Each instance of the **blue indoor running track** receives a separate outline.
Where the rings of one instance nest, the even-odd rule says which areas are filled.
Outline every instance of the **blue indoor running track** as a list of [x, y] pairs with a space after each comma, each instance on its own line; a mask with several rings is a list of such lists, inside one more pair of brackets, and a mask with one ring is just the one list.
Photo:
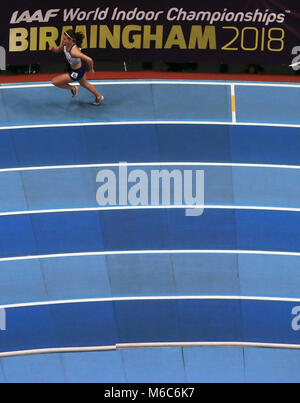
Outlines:
[[[300, 84], [158, 80], [94, 81], [106, 99], [101, 107], [90, 106], [90, 94], [81, 88], [79, 98], [71, 99], [70, 94], [47, 83], [4, 84], [0, 88], [0, 383], [19, 382], [181, 382], [300, 382]], [[184, 205], [134, 206], [130, 208], [119, 202], [113, 209], [97, 204], [97, 174], [104, 169], [117, 173], [124, 164], [128, 173], [137, 169], [149, 172], [154, 169], [176, 170], [183, 175], [186, 169], [204, 171], [205, 185], [204, 213], [198, 216], [186, 216]], [[123, 191], [117, 187], [117, 197]]]

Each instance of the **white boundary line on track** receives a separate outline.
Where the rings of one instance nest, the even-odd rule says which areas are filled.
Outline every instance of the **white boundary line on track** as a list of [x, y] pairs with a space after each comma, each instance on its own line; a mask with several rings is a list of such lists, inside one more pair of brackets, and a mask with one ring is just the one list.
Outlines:
[[3, 262], [19, 261], [28, 260], [38, 260], [58, 258], [87, 257], [85, 256], [109, 256], [132, 255], [162, 255], [171, 254], [169, 255], [178, 254], [222, 254], [229, 255], [233, 254], [240, 255], [258, 255], [271, 256], [294, 257], [300, 257], [300, 252], [274, 251], [243, 250], [208, 250], [196, 249], [190, 250], [186, 249], [178, 250], [144, 250], [110, 251], [81, 252], [53, 254], [35, 255], [4, 257], [0, 257], [0, 263]]
[[185, 295], [183, 296], [143, 296], [121, 297], [92, 298], [79, 299], [38, 301], [32, 302], [0, 305], [0, 309], [13, 309], [48, 306], [80, 304], [95, 303], [119, 302], [140, 301], [171, 301], [204, 300], [241, 301], [250, 301], [273, 302], [291, 302], [300, 303], [300, 298], [295, 298], [251, 296], [222, 295]]
[[231, 121], [164, 121], [158, 120], [156, 121], [115, 121], [81, 122], [61, 123], [37, 124], [2, 126], [0, 126], [0, 130], [12, 130], [29, 129], [69, 127], [78, 127], [101, 126], [111, 126], [134, 125], [214, 125], [243, 126], [266, 127], [298, 128], [300, 128], [300, 124], [279, 123], [249, 122], [237, 122], [235, 123]]
[[181, 209], [194, 209], [213, 210], [211, 209], [220, 210], [237, 210], [260, 211], [289, 212], [300, 213], [300, 208], [284, 207], [259, 206], [235, 205], [206, 205], [160, 205], [130, 206], [132, 205], [120, 206], [121, 205], [113, 206], [85, 207], [56, 209], [26, 210], [14, 211], [0, 212], [0, 217], [11, 216], [30, 215], [45, 214], [86, 212], [109, 211], [118, 211], [141, 210], [153, 210], [174, 209], [172, 210]]
[[[205, 166], [210, 167], [229, 167], [236, 168], [234, 167], [249, 168], [262, 168], [285, 169], [300, 170], [300, 165], [290, 165], [270, 164], [248, 163], [225, 163], [203, 162], [142, 162], [140, 163], [126, 163], [126, 167], [165, 167], [167, 166], [186, 167], [184, 166], [191, 167]], [[30, 171], [55, 170], [72, 169], [79, 169], [102, 168], [118, 168], [125, 165], [123, 163], [100, 163], [96, 164], [89, 164], [67, 165], [38, 166], [21, 167], [9, 168], [0, 168], [0, 174], [4, 173], [23, 172]]]
[[19, 357], [23, 356], [47, 354], [77, 353], [83, 353], [107, 351], [114, 351], [127, 349], [150, 348], [185, 348], [192, 347], [197, 348], [206, 347], [210, 347], [214, 348], [223, 347], [259, 348], [300, 350], [300, 345], [294, 344], [265, 343], [253, 342], [237, 342], [231, 341], [233, 342], [166, 342], [144, 343], [122, 343], [109, 346], [81, 347], [51, 348], [15, 351], [0, 353], [0, 359], [19, 356]]
[[[108, 85], [173, 85], [195, 85], [206, 86], [204, 85], [213, 86], [232, 86], [230, 85], [239, 86], [268, 87], [293, 88], [300, 88], [300, 83], [295, 84], [285, 83], [261, 82], [220, 81], [191, 80], [178, 80], [174, 79], [166, 80], [165, 79], [159, 80], [151, 80], [135, 79], [129, 80], [123, 79], [125, 80], [90, 80], [90, 83], [94, 85], [99, 85], [103, 86]], [[29, 84], [23, 83], [10, 84], [0, 83], [0, 90], [11, 89], [53, 87], [53, 84], [48, 82], [42, 82], [38, 83], [33, 83]]]
[[163, 348], [170, 347], [168, 348], [176, 347], [180, 348], [191, 347], [248, 347], [259, 348], [288, 349], [300, 349], [300, 344], [291, 344], [269, 343], [247, 342], [237, 342], [231, 341], [233, 342], [165, 342], [143, 343], [127, 343], [117, 344], [116, 347], [118, 349], [143, 348]]

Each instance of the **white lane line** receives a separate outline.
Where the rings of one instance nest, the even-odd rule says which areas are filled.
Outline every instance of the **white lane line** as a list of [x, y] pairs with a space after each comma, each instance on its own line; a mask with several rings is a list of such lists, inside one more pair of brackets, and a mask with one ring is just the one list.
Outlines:
[[253, 342], [237, 342], [233, 341], [231, 342], [166, 342], [144, 343], [121, 343], [114, 345], [87, 347], [50, 348], [30, 350], [23, 350], [0, 353], [0, 359], [4, 358], [20, 356], [53, 354], [74, 353], [83, 353], [107, 351], [114, 351], [128, 349], [135, 349], [142, 348], [146, 349], [151, 348], [168, 348], [209, 347], [213, 348], [224, 347], [260, 348], [279, 349], [284, 349], [298, 350], [300, 349], [300, 345], [296, 344], [265, 343]]
[[14, 309], [34, 307], [77, 304], [98, 303], [116, 302], [143, 301], [195, 301], [210, 300], [233, 301], [250, 301], [273, 302], [291, 302], [300, 303], [300, 298], [269, 297], [257, 296], [246, 296], [224, 295], [206, 295], [208, 296], [200, 295], [185, 295], [183, 296], [142, 296], [120, 297], [94, 298], [57, 300], [40, 301], [21, 303], [0, 305], [0, 309]]
[[134, 206], [128, 205], [124, 206], [119, 205], [115, 206], [108, 206], [73, 208], [54, 209], [28, 210], [14, 211], [0, 212], [0, 217], [9, 216], [31, 215], [44, 214], [87, 212], [108, 211], [117, 211], [140, 210], [154, 210], [173, 209], [173, 210], [180, 209], [194, 209], [213, 210], [211, 209], [220, 210], [238, 210], [261, 211], [288, 212], [300, 213], [300, 208], [284, 207], [261, 206], [233, 205], [206, 205], [144, 205]]
[[233, 341], [229, 342], [164, 342], [142, 343], [121, 343], [116, 345], [117, 349], [145, 348], [170, 348], [201, 347], [236, 347], [261, 348], [284, 349], [300, 349], [300, 344], [290, 344], [270, 343], [248, 342], [238, 342]]
[[296, 257], [300, 257], [300, 252], [274, 251], [245, 250], [227, 250], [215, 249], [211, 250], [205, 249], [180, 249], [175, 250], [144, 250], [110, 251], [79, 252], [73, 253], [67, 253], [36, 255], [17, 256], [5, 257], [0, 258], [0, 263], [3, 262], [20, 261], [49, 259], [60, 258], [85, 257], [86, 256], [109, 256], [132, 255], [150, 255], [183, 254], [222, 254], [229, 255], [233, 254], [240, 255], [256, 255], [273, 256]]
[[[136, 79], [129, 80], [123, 79], [125, 80], [93, 80], [89, 82], [94, 85], [99, 85], [103, 86], [108, 85], [171, 85], [177, 85], [220, 86], [229, 86], [234, 85], [239, 86], [262, 87], [292, 88], [296, 88], [300, 89], [300, 83], [295, 84], [287, 83], [263, 82], [251, 82], [229, 81], [216, 81], [194, 80], [180, 80], [169, 79], [171, 80], [161, 79], [162, 80], [156, 79], [150, 80]], [[24, 83], [17, 84], [0, 84], [0, 90], [11, 89], [41, 88], [46, 87], [54, 87], [52, 83], [48, 82], [40, 82], [38, 83], [32, 83], [28, 84]]]
[[[234, 167], [249, 168], [262, 168], [283, 169], [300, 170], [300, 165], [289, 165], [271, 164], [249, 163], [226, 163], [204, 162], [141, 162], [137, 163], [126, 163], [126, 166], [131, 167], [163, 167], [161, 166], [192, 167], [204, 166], [211, 167], [229, 167], [236, 168]], [[32, 171], [53, 170], [76, 169], [104, 168], [118, 168], [125, 165], [122, 163], [99, 163], [97, 164], [88, 164], [66, 165], [34, 166], [22, 167], [8, 168], [4, 168], [0, 169], [0, 173], [21, 172]]]
[[[300, 170], [300, 165], [291, 165], [269, 164], [257, 164], [226, 162], [128, 162], [125, 166], [132, 167], [148, 167], [155, 166], [153, 167], [170, 166], [182, 167], [189, 166], [201, 166], [216, 167], [249, 168], [265, 168], [288, 169], [293, 169]], [[4, 168], [0, 169], [0, 173], [11, 172], [17, 172], [36, 171], [49, 170], [70, 169], [74, 169], [105, 168], [118, 168], [125, 165], [123, 164], [125, 163], [117, 162], [116, 163], [94, 164], [63, 165], [55, 165], [33, 166], [24, 167], [8, 168]]]
[[134, 125], [217, 125], [240, 126], [270, 127], [289, 128], [300, 128], [300, 124], [280, 123], [256, 122], [237, 122], [235, 123], [231, 121], [172, 121], [159, 120], [155, 121], [115, 121], [81, 122], [60, 123], [42, 124], [13, 125], [7, 126], [0, 126], [0, 130], [12, 130], [29, 129], [50, 128], [79, 127], [104, 126], [111, 126]]
[[151, 120], [147, 120], [143, 121], [105, 121], [83, 122], [57, 123], [45, 124], [34, 124], [20, 125], [0, 126], [0, 130], [10, 130], [29, 129], [50, 128], [54, 128], [61, 127], [59, 128], [68, 127], [82, 127], [105, 126], [112, 126], [135, 125], [190, 125], [203, 125], [207, 124], [209, 125], [213, 124], [220, 125], [232, 125], [233, 123], [229, 121], [227, 122], [215, 122], [207, 121], [209, 122], [201, 121], [181, 121]]
[[3, 358], [13, 357], [17, 356], [21, 357], [22, 356], [51, 354], [70, 353], [79, 353], [90, 352], [111, 351], [116, 350], [116, 345], [110, 345], [112, 346], [107, 345], [109, 346], [86, 347], [79, 347], [57, 348], [48, 348], [42, 349], [26, 350], [12, 351], [8, 352], [0, 353], [0, 359]]
[[30, 129], [49, 128], [80, 127], [106, 126], [139, 125], [194, 125], [203, 125], [207, 124], [226, 125], [232, 125], [232, 122], [215, 122], [207, 121], [209, 122], [201, 121], [181, 121], [149, 120], [144, 121], [105, 121], [83, 122], [57, 123], [45, 124], [36, 124], [18, 125], [0, 126], [0, 130], [11, 130]]

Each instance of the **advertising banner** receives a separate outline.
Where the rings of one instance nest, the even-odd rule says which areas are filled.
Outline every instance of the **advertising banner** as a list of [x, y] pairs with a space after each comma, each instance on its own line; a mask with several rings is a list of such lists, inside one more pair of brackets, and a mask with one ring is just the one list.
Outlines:
[[300, 6], [297, 0], [233, 0], [229, 1], [219, 0], [159, 0], [146, 0], [141, 3], [135, 0], [120, 2], [116, 0], [92, 0], [85, 2], [81, 0], [43, 1], [32, 0], [28, 6], [20, 0], [14, 0], [3, 6], [0, 18], [0, 53], [2, 65], [5, 57], [6, 64], [49, 63], [58, 61], [60, 56], [51, 54], [48, 47], [60, 45], [64, 31], [71, 29], [83, 32], [85, 39], [82, 46], [86, 53], [97, 60], [118, 61], [122, 60], [180, 62], [248, 64], [262, 64], [287, 65], [300, 59]]

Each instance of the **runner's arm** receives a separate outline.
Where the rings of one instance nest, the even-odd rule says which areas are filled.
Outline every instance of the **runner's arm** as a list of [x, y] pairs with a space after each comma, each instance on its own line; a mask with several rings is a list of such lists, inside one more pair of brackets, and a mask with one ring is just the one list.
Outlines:
[[61, 44], [57, 47], [52, 47], [54, 46], [49, 47], [49, 51], [51, 51], [55, 53], [58, 53], [63, 51], [63, 44]]
[[83, 53], [82, 53], [78, 47], [74, 47], [71, 51], [71, 56], [75, 58], [79, 58], [87, 63], [89, 67], [89, 71], [92, 73], [94, 73], [94, 63], [93, 59], [89, 57]]

